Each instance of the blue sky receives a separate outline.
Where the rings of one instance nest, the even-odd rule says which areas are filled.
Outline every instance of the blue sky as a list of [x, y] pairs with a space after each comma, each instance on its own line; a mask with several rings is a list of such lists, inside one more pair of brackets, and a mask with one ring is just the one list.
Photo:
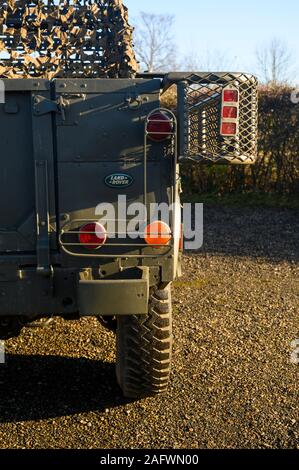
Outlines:
[[[176, 42], [179, 49], [179, 54], [184, 56], [189, 54], [206, 55], [209, 48], [215, 55], [216, 51], [228, 57], [231, 69], [256, 72], [256, 60], [255, 53], [256, 49], [275, 37], [285, 42], [292, 53], [296, 62], [296, 69], [299, 68], [299, 0], [249, 0], [245, 1], [235, 0], [150, 0], [123, 0], [129, 9], [130, 19], [134, 26], [134, 20], [141, 10], [149, 12], [174, 14], [176, 18], [174, 34]], [[299, 83], [299, 70], [297, 75]]]

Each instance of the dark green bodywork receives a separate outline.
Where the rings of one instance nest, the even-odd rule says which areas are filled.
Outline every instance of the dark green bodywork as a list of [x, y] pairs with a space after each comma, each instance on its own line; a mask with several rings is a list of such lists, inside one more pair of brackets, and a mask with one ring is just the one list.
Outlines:
[[[152, 203], [179, 204], [180, 182], [178, 164], [185, 161], [239, 164], [253, 164], [257, 154], [257, 79], [252, 75], [228, 72], [188, 72], [180, 73], [139, 75], [137, 79], [56, 79], [51, 81], [36, 79], [3, 79], [5, 87], [5, 103], [0, 105], [1, 168], [0, 177], [0, 317], [22, 316], [29, 321], [35, 317], [59, 315], [69, 318], [73, 316], [147, 314], [150, 288], [167, 286], [176, 276], [179, 270], [179, 236], [175, 236], [180, 230], [180, 208], [171, 215], [170, 226], [173, 235], [170, 245], [158, 248], [146, 245], [144, 239], [109, 240], [94, 253], [78, 244], [78, 232], [85, 223], [97, 221], [96, 208], [100, 203], [109, 203], [116, 207], [119, 195], [126, 196], [127, 204], [141, 202], [147, 207]], [[169, 139], [162, 143], [150, 141], [146, 128], [149, 119], [160, 107], [160, 94], [173, 85], [177, 86], [177, 114], [163, 110], [171, 116], [173, 131]], [[238, 102], [229, 104], [239, 108], [235, 135], [227, 136], [221, 133], [222, 114], [224, 93], [228, 89], [237, 90]], [[115, 218], [122, 219], [123, 215], [116, 213]]]
[[[71, 253], [64, 246], [63, 238], [69, 227], [76, 226], [76, 220], [91, 220], [95, 218], [95, 207], [102, 202], [116, 204], [119, 193], [127, 195], [127, 202], [144, 202], [144, 125], [149, 113], [160, 106], [161, 79], [141, 78], [137, 79], [59, 79], [52, 81], [33, 79], [5, 80], [5, 104], [0, 105], [1, 162], [0, 187], [0, 315], [7, 317], [20, 315], [30, 319], [46, 315], [100, 315], [146, 313], [150, 286], [170, 283], [176, 275], [173, 246], [152, 250], [142, 240], [138, 246], [133, 245], [120, 246], [116, 243], [102, 248], [96, 257], [88, 251]], [[174, 202], [173, 189], [176, 162], [165, 144], [154, 143], [146, 145], [147, 193], [146, 202]], [[119, 191], [104, 182], [108, 175], [129, 174], [131, 184]]]

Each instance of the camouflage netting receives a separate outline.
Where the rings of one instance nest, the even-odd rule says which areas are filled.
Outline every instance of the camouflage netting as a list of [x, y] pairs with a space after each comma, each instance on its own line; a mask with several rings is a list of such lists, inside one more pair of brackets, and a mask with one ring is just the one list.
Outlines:
[[50, 79], [54, 77], [132, 77], [137, 72], [138, 68], [133, 49], [132, 38], [133, 29], [128, 22], [128, 11], [121, 0], [0, 0], [0, 77], [7, 78], [27, 78], [34, 77]]

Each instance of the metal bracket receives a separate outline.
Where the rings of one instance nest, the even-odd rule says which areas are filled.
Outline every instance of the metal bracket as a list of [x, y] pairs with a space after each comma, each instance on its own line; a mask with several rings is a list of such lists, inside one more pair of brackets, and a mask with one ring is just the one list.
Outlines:
[[36, 212], [37, 234], [37, 272], [44, 276], [51, 276], [53, 272], [53, 268], [50, 261], [50, 248], [49, 225], [49, 204], [48, 181], [47, 161], [41, 160], [35, 160], [35, 178], [36, 200]]
[[66, 103], [61, 96], [55, 101], [51, 100], [48, 99], [43, 96], [39, 95], [35, 95], [33, 99], [33, 112], [35, 116], [42, 116], [46, 114], [54, 112], [55, 113], [62, 115], [62, 119], [65, 120], [65, 111]]

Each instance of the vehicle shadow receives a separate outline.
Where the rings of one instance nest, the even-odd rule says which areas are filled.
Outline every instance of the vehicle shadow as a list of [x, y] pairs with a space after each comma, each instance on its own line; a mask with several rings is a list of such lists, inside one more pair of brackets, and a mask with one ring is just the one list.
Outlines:
[[6, 364], [0, 366], [0, 384], [1, 390], [0, 410], [0, 422], [4, 423], [52, 418], [89, 411], [102, 411], [108, 408], [119, 406], [129, 402], [122, 397], [116, 381], [114, 364], [82, 358], [72, 358], [59, 356], [20, 355], [6, 354]]

